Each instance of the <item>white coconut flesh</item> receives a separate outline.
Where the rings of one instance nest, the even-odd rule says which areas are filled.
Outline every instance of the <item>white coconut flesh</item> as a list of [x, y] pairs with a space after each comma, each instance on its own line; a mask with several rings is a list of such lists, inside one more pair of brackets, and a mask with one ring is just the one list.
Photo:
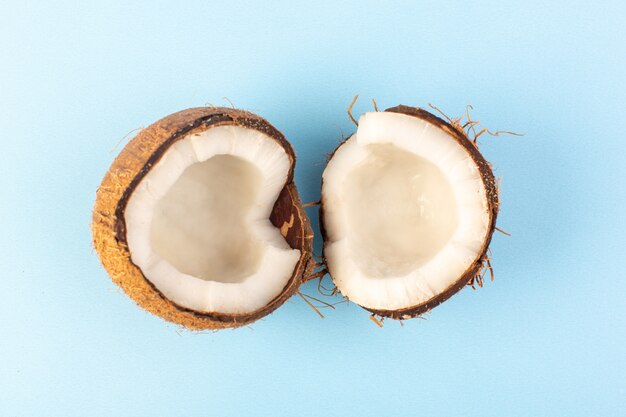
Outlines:
[[144, 276], [166, 297], [180, 306], [196, 311], [229, 314], [247, 314], [262, 308], [279, 295], [291, 277], [300, 256], [300, 250], [291, 249], [280, 232], [269, 220], [275, 202], [286, 182], [290, 166], [289, 156], [281, 145], [271, 138], [255, 130], [237, 126], [219, 126], [183, 138], [174, 143], [144, 177], [130, 196], [125, 211], [127, 239], [132, 262], [140, 268]]
[[324, 251], [330, 274], [342, 294], [363, 307], [380, 310], [396, 310], [417, 306], [432, 299], [455, 283], [480, 256], [488, 233], [490, 219], [485, 187], [477, 166], [464, 147], [445, 131], [423, 120], [403, 114], [388, 112], [365, 113], [359, 120], [357, 132], [338, 148], [323, 173], [322, 198], [326, 236]]

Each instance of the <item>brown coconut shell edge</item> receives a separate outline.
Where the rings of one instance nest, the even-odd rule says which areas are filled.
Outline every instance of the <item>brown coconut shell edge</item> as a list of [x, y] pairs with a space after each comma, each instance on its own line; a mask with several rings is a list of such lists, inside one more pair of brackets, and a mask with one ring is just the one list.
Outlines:
[[[420, 304], [397, 310], [383, 310], [363, 308], [379, 316], [400, 320], [417, 317], [433, 309], [448, 299], [463, 288], [480, 272], [486, 259], [487, 253], [496, 225], [496, 221], [499, 209], [499, 198], [497, 184], [491, 166], [482, 155], [476, 146], [460, 126], [455, 126], [427, 111], [421, 108], [401, 105], [386, 109], [385, 111], [403, 114], [421, 119], [445, 131], [463, 147], [476, 164], [479, 170], [486, 192], [489, 220], [488, 232], [479, 255], [476, 259], [461, 276], [441, 293], [429, 300]], [[325, 243], [327, 236], [325, 228], [323, 198], [319, 210], [320, 230]], [[352, 136], [349, 136], [333, 151], [328, 160], [330, 161], [336, 151]], [[327, 260], [323, 252], [324, 261]]]
[[[169, 115], [144, 129], [131, 141], [124, 148], [114, 160], [97, 191], [91, 226], [94, 247], [105, 269], [113, 281], [138, 305], [149, 312], [166, 320], [193, 330], [212, 330], [237, 327], [249, 324], [271, 313], [295, 293], [314, 267], [311, 260], [313, 233], [293, 179], [296, 157], [293, 148], [281, 133], [263, 118], [247, 111], [217, 107], [188, 109]], [[280, 144], [288, 154], [290, 161], [290, 169], [286, 182], [275, 203], [270, 218], [273, 225], [279, 228], [290, 247], [302, 251], [291, 277], [279, 295], [264, 307], [249, 314], [235, 315], [212, 312], [198, 312], [176, 304], [163, 295], [144, 275], [140, 268], [132, 262], [127, 242], [124, 213], [129, 197], [142, 179], [166, 152], [173, 143], [185, 137], [222, 125], [235, 125], [259, 131]]]

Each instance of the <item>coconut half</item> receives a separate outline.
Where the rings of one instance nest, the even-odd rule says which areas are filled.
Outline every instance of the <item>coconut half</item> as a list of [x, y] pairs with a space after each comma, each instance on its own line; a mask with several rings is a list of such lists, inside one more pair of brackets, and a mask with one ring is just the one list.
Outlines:
[[359, 119], [357, 131], [335, 150], [323, 174], [320, 215], [324, 244], [324, 255], [329, 272], [339, 290], [345, 297], [378, 315], [399, 319], [415, 317], [437, 306], [466, 285], [481, 269], [494, 230], [498, 207], [498, 193], [491, 167], [463, 131], [422, 109], [399, 105], [383, 112], [366, 113]]
[[245, 325], [270, 313], [295, 293], [311, 268], [312, 232], [293, 181], [295, 153], [282, 134], [262, 118], [246, 111], [223, 108], [193, 108], [170, 115], [141, 131], [120, 153], [105, 176], [97, 192], [92, 228], [95, 247], [105, 268], [115, 282], [141, 307], [165, 319], [192, 329], [215, 329]]

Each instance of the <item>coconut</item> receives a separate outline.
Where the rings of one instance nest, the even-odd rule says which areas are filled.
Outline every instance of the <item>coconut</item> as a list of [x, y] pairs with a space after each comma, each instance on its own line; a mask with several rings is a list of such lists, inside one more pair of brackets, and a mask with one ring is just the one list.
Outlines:
[[282, 134], [265, 120], [247, 111], [215, 107], [189, 109], [165, 117], [140, 132], [119, 154], [106, 174], [97, 192], [92, 227], [95, 249], [112, 280], [142, 308], [171, 322], [193, 329], [216, 329], [246, 325], [272, 312], [294, 294], [312, 268], [311, 254], [313, 234], [293, 180], [296, 157], [292, 147]]
[[323, 253], [328, 271], [341, 294], [376, 315], [398, 319], [405, 319], [421, 315], [449, 298], [479, 275], [488, 259], [487, 252], [495, 226], [499, 204], [497, 187], [491, 167], [458, 123], [449, 123], [425, 110], [401, 105], [381, 112], [366, 113], [359, 118], [357, 131], [335, 149], [323, 173], [320, 221], [324, 240]]

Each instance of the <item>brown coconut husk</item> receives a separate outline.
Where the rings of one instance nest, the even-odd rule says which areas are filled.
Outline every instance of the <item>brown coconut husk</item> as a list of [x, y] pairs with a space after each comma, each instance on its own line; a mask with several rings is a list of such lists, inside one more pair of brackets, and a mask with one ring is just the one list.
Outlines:
[[[470, 139], [463, 126], [457, 123], [450, 123], [421, 108], [399, 105], [383, 111], [403, 114], [421, 119], [446, 132], [463, 147], [476, 164], [479, 170], [486, 191], [489, 219], [488, 233], [483, 243], [482, 248], [475, 260], [458, 279], [442, 292], [429, 300], [420, 304], [397, 310], [381, 310], [364, 308], [374, 314], [370, 318], [385, 317], [400, 320], [418, 317], [423, 314], [428, 312], [448, 299], [467, 285], [473, 285], [480, 275], [481, 286], [485, 268], [492, 271], [490, 261], [487, 253], [496, 224], [497, 215], [499, 210], [498, 186], [491, 167], [479, 151], [473, 139]], [[324, 219], [324, 206], [322, 202], [319, 209], [320, 229], [324, 242], [327, 237]], [[349, 136], [333, 151], [328, 160], [332, 159], [335, 153], [351, 136]], [[356, 99], [356, 96], [347, 112], [351, 116], [350, 111]], [[351, 117], [352, 121], [357, 124], [356, 120]], [[378, 324], [383, 322], [377, 319]], [[325, 254], [323, 258], [326, 264]]]
[[[118, 155], [109, 169], [97, 191], [92, 221], [92, 229], [94, 246], [103, 265], [113, 281], [117, 285], [142, 308], [168, 321], [193, 330], [232, 328], [249, 324], [271, 313], [295, 293], [311, 271], [314, 264], [311, 260], [313, 233], [293, 180], [296, 155], [290, 144], [279, 131], [261, 117], [246, 111], [220, 107], [206, 107], [183, 110], [168, 116], [143, 129]], [[236, 125], [261, 132], [280, 144], [288, 154], [291, 164], [286, 183], [274, 205], [270, 218], [273, 225], [279, 228], [290, 247], [301, 251], [301, 256], [290, 279], [279, 295], [264, 307], [249, 314], [235, 315], [212, 312], [199, 312], [178, 305], [167, 298], [146, 278], [140, 268], [132, 262], [127, 242], [124, 213], [128, 200], [136, 187], [142, 179], [167, 151], [172, 144], [185, 137], [221, 125]]]

